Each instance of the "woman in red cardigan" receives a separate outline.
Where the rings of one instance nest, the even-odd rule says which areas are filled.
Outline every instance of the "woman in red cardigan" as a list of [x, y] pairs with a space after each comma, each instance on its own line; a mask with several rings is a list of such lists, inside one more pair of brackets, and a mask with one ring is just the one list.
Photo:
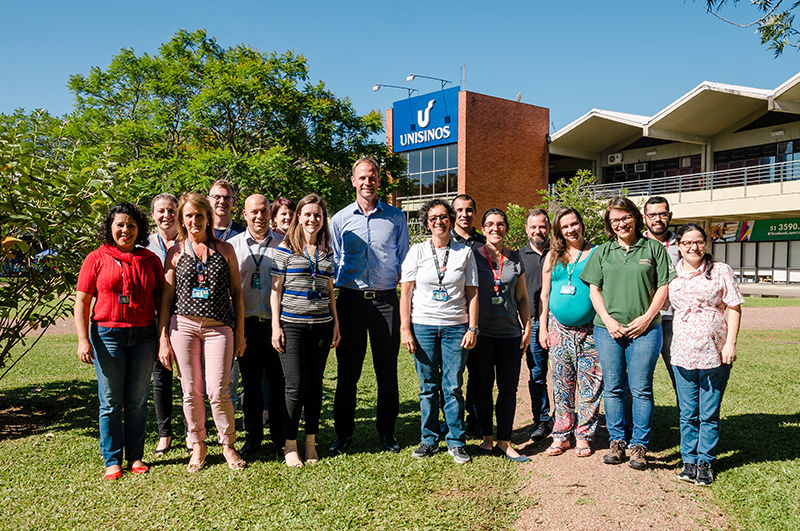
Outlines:
[[[161, 261], [155, 254], [144, 248], [148, 240], [148, 224], [146, 215], [137, 207], [129, 203], [118, 203], [111, 208], [100, 225], [98, 235], [102, 245], [87, 256], [80, 270], [74, 312], [79, 344], [77, 352], [80, 360], [95, 367], [98, 382], [100, 447], [106, 466], [105, 479], [112, 480], [121, 477], [124, 454], [134, 474], [144, 474], [149, 469], [142, 461], [146, 428], [149, 382], [158, 347], [156, 320], [164, 279]], [[90, 308], [93, 297], [95, 301], [90, 320]]]

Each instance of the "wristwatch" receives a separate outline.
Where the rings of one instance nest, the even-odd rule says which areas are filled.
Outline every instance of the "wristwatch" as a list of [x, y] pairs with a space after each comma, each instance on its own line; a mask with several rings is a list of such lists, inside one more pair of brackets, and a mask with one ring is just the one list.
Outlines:
[[479, 334], [479, 330], [478, 327], [468, 327], [468, 331], [472, 332], [477, 335]]

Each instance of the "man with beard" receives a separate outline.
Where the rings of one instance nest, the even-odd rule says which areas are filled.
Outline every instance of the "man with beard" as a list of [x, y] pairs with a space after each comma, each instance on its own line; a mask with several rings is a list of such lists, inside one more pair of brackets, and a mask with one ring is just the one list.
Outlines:
[[[679, 260], [680, 256], [675, 234], [668, 228], [672, 217], [672, 213], [666, 198], [659, 196], [653, 196], [646, 201], [643, 208], [644, 218], [647, 229], [645, 236], [658, 241], [663, 245], [674, 267]], [[675, 387], [675, 380], [670, 358], [670, 349], [673, 333], [673, 312], [671, 308], [661, 311], [663, 336], [663, 343], [661, 353], [674, 389]]]
[[549, 240], [550, 222], [547, 212], [541, 209], [533, 209], [528, 214], [526, 222], [526, 232], [530, 242], [519, 250], [520, 256], [525, 268], [525, 275], [531, 314], [531, 333], [529, 347], [526, 352], [526, 360], [530, 372], [529, 387], [534, 426], [531, 438], [534, 442], [548, 438], [552, 430], [552, 424], [547, 386], [548, 351], [541, 346], [538, 340], [540, 299], [542, 286], [542, 271], [544, 259], [549, 250]]

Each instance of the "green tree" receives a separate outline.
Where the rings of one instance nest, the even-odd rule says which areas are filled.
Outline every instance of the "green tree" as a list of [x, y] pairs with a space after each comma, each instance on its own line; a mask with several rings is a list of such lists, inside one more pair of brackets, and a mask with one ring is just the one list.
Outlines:
[[[105, 70], [94, 66], [87, 75], [72, 75], [68, 84], [77, 101], [73, 119], [81, 125], [82, 139], [94, 144], [112, 143], [122, 162], [115, 172], [117, 182], [130, 183], [133, 193], [142, 199], [160, 192], [206, 191], [215, 179], [228, 178], [239, 190], [241, 198], [256, 190], [270, 197], [286, 196], [297, 199], [312, 191], [321, 194], [333, 210], [351, 201], [350, 166], [361, 154], [375, 157], [388, 175], [401, 175], [405, 165], [400, 157], [388, 153], [385, 144], [375, 139], [383, 129], [382, 115], [374, 111], [360, 117], [348, 98], [338, 98], [321, 83], [309, 83], [307, 59], [293, 52], [264, 53], [242, 44], [224, 49], [202, 29], [192, 32], [180, 30], [154, 54], [135, 54], [132, 49], [122, 49]], [[392, 188], [405, 186], [405, 180], [383, 178], [384, 194]]]
[[[96, 245], [95, 228], [100, 214], [113, 199], [107, 190], [112, 182], [110, 169], [113, 165], [108, 151], [103, 147], [84, 146], [64, 133], [70, 126], [41, 110], [27, 115], [19, 111], [11, 116], [0, 115], [0, 221], [2, 277], [0, 283], [0, 369], [8, 365], [0, 380], [15, 363], [35, 345], [47, 327], [57, 319], [69, 313], [80, 266], [87, 252]], [[12, 349], [19, 344], [27, 346], [15, 360], [9, 360]]]
[[762, 45], [767, 45], [768, 49], [772, 50], [776, 58], [780, 56], [787, 47], [800, 48], [800, 31], [794, 26], [794, 10], [800, 6], [800, 2], [793, 0], [789, 2], [782, 0], [750, 0], [749, 5], [750, 10], [756, 10], [755, 14], [751, 16], [749, 22], [739, 23], [722, 16], [720, 12], [726, 5], [735, 6], [739, 5], [739, 0], [705, 0], [707, 12], [727, 23], [742, 28], [756, 28], [756, 32], [759, 36]]

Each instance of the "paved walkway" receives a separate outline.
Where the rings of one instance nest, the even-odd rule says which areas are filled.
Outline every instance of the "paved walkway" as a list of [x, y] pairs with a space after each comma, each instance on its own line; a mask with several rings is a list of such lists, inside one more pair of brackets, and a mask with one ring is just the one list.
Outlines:
[[773, 297], [800, 298], [800, 285], [796, 284], [780, 284], [758, 283], [740, 283], [739, 286], [741, 291], [744, 296], [762, 296]]

